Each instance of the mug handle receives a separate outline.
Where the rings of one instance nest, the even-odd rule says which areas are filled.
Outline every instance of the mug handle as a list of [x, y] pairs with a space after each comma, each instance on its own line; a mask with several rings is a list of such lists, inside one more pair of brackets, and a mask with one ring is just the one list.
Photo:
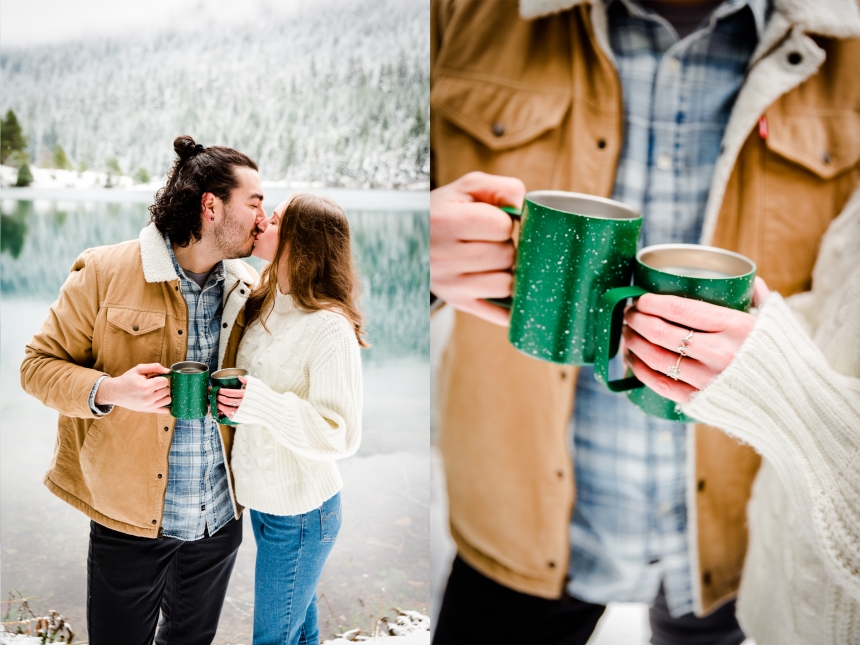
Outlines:
[[211, 387], [209, 395], [210, 405], [210, 413], [217, 422], [224, 425], [234, 425], [232, 421], [228, 417], [219, 415], [217, 405], [217, 395], [222, 386], [216, 385]]
[[[160, 374], [150, 375], [146, 378], [166, 378], [168, 382], [168, 388], [170, 384], [170, 379], [171, 373], [169, 372], [165, 374]], [[160, 408], [164, 410], [169, 414], [171, 408], [171, 404], [169, 404]]]
[[596, 323], [594, 372], [596, 378], [614, 392], [620, 392], [643, 387], [643, 383], [634, 376], [628, 377], [610, 382], [608, 374], [610, 360], [617, 353], [620, 340], [623, 317], [623, 309], [618, 306], [630, 298], [636, 298], [647, 293], [646, 289], [636, 286], [627, 286], [608, 290], [599, 300]]
[[[484, 300], [490, 303], [510, 310], [512, 306], [512, 297], [510, 296], [505, 298], [488, 298]], [[520, 219], [522, 215], [522, 210], [512, 206], [503, 206], [499, 209], [508, 214], [513, 219]]]

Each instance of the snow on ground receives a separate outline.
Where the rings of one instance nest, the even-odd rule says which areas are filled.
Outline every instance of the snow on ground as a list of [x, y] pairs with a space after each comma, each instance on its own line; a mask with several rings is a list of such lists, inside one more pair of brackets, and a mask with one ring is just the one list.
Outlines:
[[[43, 189], [68, 188], [89, 189], [110, 187], [122, 189], [147, 190], [154, 192], [159, 188], [162, 180], [161, 178], [146, 184], [136, 183], [131, 177], [111, 175], [108, 183], [108, 173], [92, 171], [80, 171], [49, 168], [41, 168], [31, 164], [30, 169], [33, 176], [33, 181], [30, 187]], [[17, 168], [6, 166], [0, 166], [0, 184], [4, 187], [13, 187], [17, 180], [18, 172]]]

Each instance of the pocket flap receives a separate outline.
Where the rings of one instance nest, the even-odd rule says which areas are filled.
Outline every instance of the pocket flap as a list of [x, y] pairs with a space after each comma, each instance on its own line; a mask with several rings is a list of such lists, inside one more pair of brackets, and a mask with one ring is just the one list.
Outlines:
[[430, 98], [431, 108], [492, 150], [503, 150], [519, 146], [560, 125], [568, 109], [571, 100], [570, 93], [560, 90], [544, 90], [524, 89], [496, 82], [441, 75], [434, 80]]
[[114, 308], [108, 308], [107, 317], [107, 321], [132, 335], [142, 335], [165, 326], [166, 316], [164, 312], [150, 312], [130, 309]]
[[824, 179], [830, 179], [860, 162], [860, 112], [849, 109], [797, 113], [786, 113], [775, 111], [768, 111], [767, 116], [768, 131], [766, 141], [769, 148], [774, 152], [802, 166]]

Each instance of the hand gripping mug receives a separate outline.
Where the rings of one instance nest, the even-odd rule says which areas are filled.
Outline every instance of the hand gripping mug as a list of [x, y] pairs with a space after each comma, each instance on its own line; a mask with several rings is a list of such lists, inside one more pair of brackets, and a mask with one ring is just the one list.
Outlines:
[[212, 386], [209, 395], [211, 416], [220, 424], [234, 426], [239, 425], [224, 415], [219, 415], [217, 405], [217, 397], [218, 393], [222, 388], [227, 389], [242, 389], [243, 385], [238, 377], [247, 375], [247, 370], [239, 368], [227, 368], [216, 371], [212, 375]]
[[756, 267], [754, 262], [740, 254], [713, 247], [684, 244], [664, 244], [646, 247], [637, 252], [634, 273], [634, 285], [611, 289], [601, 297], [598, 307], [597, 328], [597, 355], [594, 362], [595, 377], [614, 392], [627, 391], [629, 399], [649, 415], [680, 422], [695, 421], [682, 413], [674, 402], [653, 392], [633, 376], [613, 381], [609, 379], [609, 361], [618, 351], [624, 310], [620, 305], [633, 298], [649, 293], [681, 296], [747, 312], [751, 305]]

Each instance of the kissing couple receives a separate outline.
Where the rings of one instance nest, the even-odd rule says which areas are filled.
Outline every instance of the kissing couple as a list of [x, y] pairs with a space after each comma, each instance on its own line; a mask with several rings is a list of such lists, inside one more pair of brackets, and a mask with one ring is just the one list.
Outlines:
[[[332, 200], [308, 194], [293, 195], [266, 217], [262, 184], [254, 160], [229, 147], [197, 145], [189, 135], [174, 140], [176, 160], [150, 209], [151, 219], [137, 240], [86, 250], [77, 258], [45, 322], [27, 346], [20, 376], [24, 390], [60, 413], [55, 452], [44, 482], [50, 491], [91, 518], [87, 571], [87, 622], [90, 645], [201, 644], [213, 640], [242, 536], [242, 510], [249, 507], [257, 547], [253, 645], [319, 642], [315, 589], [342, 522], [340, 492], [343, 482], [334, 460], [355, 454], [361, 438], [362, 382], [360, 347], [367, 347], [357, 298], [359, 281], [352, 259], [349, 224], [343, 210]], [[170, 379], [170, 365], [185, 361], [204, 363], [210, 373], [233, 366], [245, 370], [241, 389], [220, 389], [216, 409], [198, 419], [177, 419], [170, 415]], [[241, 258], [253, 255], [269, 262], [261, 276]]]

